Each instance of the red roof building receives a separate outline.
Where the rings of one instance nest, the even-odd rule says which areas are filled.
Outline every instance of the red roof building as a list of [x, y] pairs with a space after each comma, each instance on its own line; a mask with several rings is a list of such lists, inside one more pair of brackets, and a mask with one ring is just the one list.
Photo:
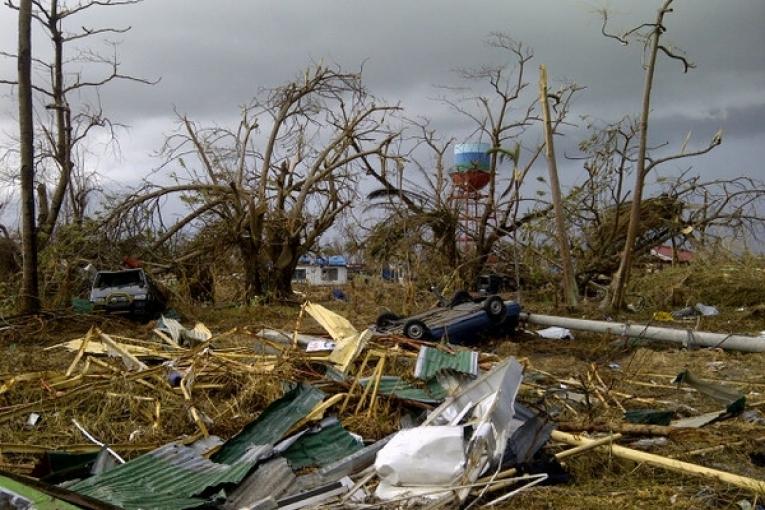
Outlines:
[[[658, 246], [651, 249], [650, 254], [663, 262], [671, 263], [673, 260], [673, 250], [671, 246]], [[694, 258], [694, 253], [685, 249], [677, 249], [677, 260], [681, 263], [690, 263]]]

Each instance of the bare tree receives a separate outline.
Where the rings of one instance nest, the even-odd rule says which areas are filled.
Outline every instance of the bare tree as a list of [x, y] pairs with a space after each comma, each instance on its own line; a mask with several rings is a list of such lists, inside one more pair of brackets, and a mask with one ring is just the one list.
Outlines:
[[[163, 186], [149, 183], [123, 201], [107, 218], [108, 222], [124, 222], [139, 210], [148, 211], [155, 219], [161, 211], [160, 201], [174, 194], [188, 205], [188, 214], [163, 229], [153, 246], [160, 246], [182, 231], [195, 227], [209, 234], [209, 249], [236, 249], [243, 265], [247, 298], [268, 295], [280, 299], [291, 298], [291, 279], [299, 258], [310, 250], [351, 204], [355, 196], [363, 158], [385, 161], [396, 133], [385, 128], [388, 113], [398, 108], [376, 104], [363, 87], [360, 73], [350, 73], [320, 65], [306, 71], [302, 77], [263, 94], [244, 109], [237, 128], [201, 127], [184, 116], [180, 116], [180, 131], [166, 140], [163, 152], [176, 177], [177, 185]], [[265, 129], [262, 137], [259, 131], [261, 125]]]
[[[533, 94], [527, 101], [523, 94], [526, 87], [525, 70], [533, 55], [526, 47], [503, 34], [493, 34], [489, 40], [490, 46], [501, 50], [512, 58], [512, 66], [489, 66], [460, 72], [462, 78], [469, 82], [470, 87], [461, 88], [462, 97], [442, 99], [452, 110], [472, 121], [474, 128], [471, 138], [489, 143], [491, 156], [489, 181], [483, 193], [481, 210], [470, 228], [460, 225], [461, 206], [458, 201], [450, 200], [453, 190], [450, 185], [444, 155], [448, 144], [437, 146], [438, 136], [433, 132], [420, 133], [419, 143], [428, 149], [428, 163], [418, 162], [418, 153], [412, 152], [407, 169], [401, 168], [402, 172], [417, 173], [417, 177], [387, 176], [371, 174], [384, 186], [373, 197], [386, 199], [377, 203], [389, 209], [394, 206], [400, 207], [395, 217], [402, 221], [387, 226], [402, 226], [404, 221], [430, 228], [437, 246], [450, 246], [434, 228], [440, 223], [444, 227], [443, 234], [451, 238], [465, 237], [469, 240], [467, 249], [458, 250], [454, 245], [454, 269], [458, 267], [464, 283], [472, 283], [482, 270], [500, 240], [510, 235], [522, 225], [544, 214], [534, 207], [540, 205], [545, 212], [550, 204], [521, 194], [522, 185], [545, 146], [543, 140], [521, 151], [520, 140], [530, 127], [542, 121], [537, 112], [538, 102]], [[558, 129], [566, 116], [573, 94], [579, 89], [573, 84], [566, 84], [550, 94], [554, 102], [551, 124], [553, 131]], [[513, 167], [503, 172], [501, 166], [508, 159]], [[473, 88], [484, 86], [487, 90], [478, 94]], [[521, 208], [523, 201], [530, 206]], [[379, 234], [387, 227], [382, 225]]]
[[646, 51], [644, 83], [643, 87], [641, 113], [639, 125], [639, 142], [636, 162], [635, 181], [626, 238], [619, 268], [614, 275], [612, 285], [611, 310], [618, 310], [623, 307], [624, 291], [632, 265], [634, 246], [640, 222], [640, 210], [646, 176], [652, 169], [665, 162], [682, 158], [704, 154], [719, 144], [721, 140], [719, 133], [715, 135], [709, 144], [701, 149], [687, 153], [680, 153], [656, 159], [649, 158], [647, 154], [648, 146], [648, 121], [650, 110], [650, 103], [657, 56], [660, 52], [666, 56], [681, 62], [685, 71], [694, 66], [685, 57], [672, 48], [661, 43], [662, 36], [666, 30], [663, 18], [674, 10], [670, 7], [674, 0], [665, 0], [658, 10], [654, 23], [644, 23], [627, 31], [622, 35], [609, 34], [606, 30], [608, 17], [607, 12], [603, 11], [602, 33], [609, 38], [613, 38], [626, 45], [632, 37], [637, 37], [644, 45]]
[[[80, 97], [85, 91], [99, 88], [115, 80], [128, 80], [146, 84], [154, 82], [122, 73], [117, 56], [115, 43], [110, 43], [111, 54], [104, 54], [94, 49], [82, 49], [80, 45], [96, 37], [127, 32], [131, 28], [91, 27], [80, 25], [75, 29], [70, 29], [77, 17], [96, 7], [120, 6], [139, 3], [143, 0], [80, 0], [76, 1], [50, 0], [48, 6], [41, 0], [33, 0], [32, 16], [46, 32], [52, 43], [52, 60], [32, 58], [41, 76], [50, 76], [50, 82], [31, 85], [45, 105], [45, 112], [38, 112], [41, 118], [38, 154], [41, 161], [40, 168], [46, 168], [46, 161], [53, 161], [57, 171], [53, 180], [53, 192], [49, 195], [43, 174], [38, 176], [39, 227], [38, 240], [42, 247], [47, 243], [59, 219], [60, 213], [67, 198], [76, 202], [70, 205], [76, 213], [82, 204], [84, 189], [70, 194], [70, 187], [75, 176], [84, 175], [84, 171], [75, 169], [77, 147], [85, 142], [94, 129], [105, 129], [115, 140], [115, 124], [104, 115], [97, 94], [91, 103], [74, 104], [70, 97]], [[94, 68], [106, 68], [105, 72], [92, 78], [86, 76], [73, 64], [87, 64]], [[5, 6], [18, 11], [19, 3], [15, 0], [5, 0]], [[16, 85], [17, 81], [0, 79], [0, 83]], [[3, 56], [16, 57], [8, 52], [0, 52]], [[69, 56], [65, 50], [74, 47]]]
[[[577, 264], [577, 280], [581, 286], [587, 286], [594, 278], [613, 273], [618, 269], [622, 257], [619, 250], [626, 238], [630, 210], [633, 206], [632, 190], [625, 184], [635, 171], [635, 162], [638, 151], [639, 122], [628, 117], [604, 127], [591, 125], [592, 135], [580, 143], [580, 150], [584, 153], [583, 164], [588, 176], [583, 183], [571, 189], [565, 201], [565, 208], [572, 227], [572, 237]], [[679, 246], [686, 244], [698, 248], [710, 243], [716, 238], [747, 239], [757, 235], [762, 224], [762, 200], [765, 195], [765, 183], [746, 177], [705, 180], [693, 174], [690, 169], [669, 178], [656, 173], [655, 179], [647, 182], [647, 191], [640, 204], [640, 221], [633, 246], [633, 258], [637, 259], [649, 253], [651, 248], [670, 241]]]
[[578, 291], [570, 251], [568, 234], [567, 234], [558, 175], [553, 133], [550, 116], [546, 67], [543, 64], [540, 68], [540, 79], [539, 83], [540, 93], [540, 102], [542, 107], [546, 154], [550, 180], [550, 187], [555, 215], [556, 233], [563, 272], [563, 282], [564, 298], [568, 307], [573, 308], [577, 307]]
[[674, 197], [684, 203], [683, 214], [678, 218], [679, 224], [675, 235], [680, 238], [676, 245], [687, 243], [699, 248], [707, 247], [720, 240], [739, 240], [746, 244], [762, 235], [762, 228], [765, 223], [765, 181], [743, 176], [726, 179], [720, 178], [705, 180], [687, 170], [674, 178], [660, 178], [658, 183], [664, 195]]
[[34, 140], [31, 65], [32, 60], [31, 43], [32, 0], [24, 0], [20, 6], [18, 18], [18, 83], [21, 166], [20, 170], [21, 188], [22, 238], [23, 269], [20, 305], [21, 313], [36, 313], [40, 308], [38, 285], [37, 249], [35, 224], [34, 179]]
[[448, 173], [447, 153], [455, 139], [441, 139], [426, 119], [409, 120], [409, 128], [415, 132], [406, 138], [410, 146], [407, 150], [399, 150], [401, 157], [392, 168], [382, 167], [378, 170], [367, 162], [367, 171], [380, 187], [372, 190], [367, 196], [370, 201], [364, 212], [369, 214], [372, 210], [384, 213], [384, 218], [366, 231], [365, 252], [382, 264], [403, 263], [410, 267], [416, 267], [420, 256], [426, 259], [430, 267], [455, 268], [460, 264], [460, 254], [458, 249], [459, 223], [458, 210], [450, 199], [451, 189]]

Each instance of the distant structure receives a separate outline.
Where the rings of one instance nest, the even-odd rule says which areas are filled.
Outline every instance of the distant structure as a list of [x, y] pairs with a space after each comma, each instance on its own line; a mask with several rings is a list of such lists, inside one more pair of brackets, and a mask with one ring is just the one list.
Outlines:
[[673, 246], [661, 245], [650, 249], [650, 255], [660, 262], [667, 264], [672, 264], [675, 262], [682, 264], [687, 264], [693, 261], [694, 257], [694, 253], [690, 250], [679, 248], [673, 251]]
[[305, 256], [300, 258], [292, 277], [292, 283], [302, 283], [312, 285], [345, 285], [348, 281], [348, 263], [346, 257], [342, 256], [318, 257], [311, 257]]
[[482, 143], [455, 144], [454, 153], [454, 166], [450, 174], [454, 188], [450, 199], [458, 203], [459, 210], [460, 232], [458, 240], [461, 249], [466, 252], [473, 244], [472, 236], [477, 232], [480, 219], [483, 213], [485, 204], [482, 200], [488, 197], [480, 191], [491, 181], [491, 165], [490, 144]]

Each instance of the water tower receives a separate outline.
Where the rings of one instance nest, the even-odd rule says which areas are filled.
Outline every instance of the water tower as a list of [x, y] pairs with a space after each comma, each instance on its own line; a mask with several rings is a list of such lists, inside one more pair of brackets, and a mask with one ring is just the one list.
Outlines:
[[483, 199], [487, 197], [480, 192], [489, 182], [491, 178], [491, 165], [490, 144], [482, 143], [455, 144], [454, 153], [454, 166], [450, 174], [454, 188], [451, 199], [459, 202], [459, 217], [461, 229], [458, 239], [463, 250], [467, 250], [472, 244], [471, 234], [476, 234], [483, 211]]

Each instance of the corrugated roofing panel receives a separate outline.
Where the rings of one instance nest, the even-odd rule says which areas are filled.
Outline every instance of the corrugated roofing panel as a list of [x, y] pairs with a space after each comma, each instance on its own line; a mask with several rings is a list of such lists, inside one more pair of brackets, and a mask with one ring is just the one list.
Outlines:
[[273, 444], [283, 437], [295, 423], [304, 417], [318, 404], [323, 401], [325, 394], [319, 390], [305, 383], [301, 383], [294, 389], [285, 394], [282, 398], [271, 403], [254, 421], [249, 424], [238, 434], [226, 442], [212, 458], [215, 462], [232, 463], [242, 456], [248, 447], [259, 444]]
[[261, 465], [242, 482], [228, 497], [224, 506], [227, 509], [233, 509], [248, 508], [260, 500], [269, 496], [278, 498], [292, 485], [296, 478], [286, 459], [278, 457]]
[[0, 475], [0, 508], [17, 509], [28, 508], [38, 510], [78, 510], [80, 507], [68, 503], [38, 489], [17, 479]]
[[363, 447], [339, 422], [334, 421], [315, 433], [309, 432], [304, 434], [283, 453], [293, 469], [298, 469], [310, 466], [324, 466], [354, 453]]
[[360, 471], [373, 463], [379, 450], [392, 438], [394, 434], [390, 434], [384, 438], [330, 464], [324, 465], [317, 473], [326, 480], [336, 480]]
[[455, 353], [447, 353], [431, 347], [423, 346], [418, 356], [415, 368], [415, 377], [425, 380], [430, 379], [442, 371], [449, 370], [474, 376], [478, 376], [478, 353], [474, 351], [459, 351]]
[[193, 448], [176, 444], [168, 444], [156, 450], [132, 460], [105, 473], [87, 479], [70, 486], [71, 490], [108, 502], [127, 509], [138, 508], [146, 509], [153, 508], [189, 508], [202, 505], [205, 500], [192, 498], [201, 494], [209, 488], [224, 484], [240, 482], [260, 459], [271, 453], [272, 447], [268, 445], [250, 448], [236, 462], [229, 464], [220, 464], [200, 456]]
[[[446, 398], [447, 394], [446, 390], [433, 379], [426, 381], [423, 387], [406, 381], [399, 377], [395, 376], [381, 376], [378, 392], [378, 394], [392, 396], [406, 400], [412, 400], [427, 403], [440, 403]], [[359, 381], [362, 387], [371, 382], [371, 378], [364, 378]]]
[[239, 434], [224, 444], [213, 460], [206, 459], [192, 448], [176, 444], [169, 444], [97, 476], [91, 477], [72, 486], [72, 490], [129, 509], [179, 509], [204, 505], [204, 500], [194, 498], [208, 489], [222, 485], [239, 483], [248, 474], [261, 458], [271, 454], [273, 449], [271, 445], [279, 439], [298, 421], [324, 399], [324, 393], [306, 384], [301, 384], [270, 405]]

